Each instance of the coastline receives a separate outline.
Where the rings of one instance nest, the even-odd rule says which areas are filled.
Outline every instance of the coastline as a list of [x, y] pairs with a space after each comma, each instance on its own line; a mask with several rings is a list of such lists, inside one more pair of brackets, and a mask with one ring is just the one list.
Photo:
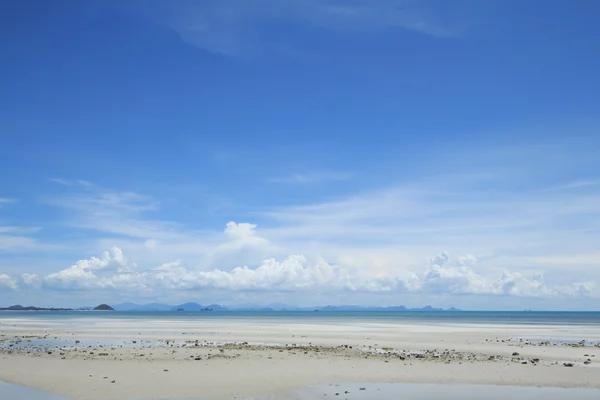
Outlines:
[[141, 398], [166, 399], [191, 398], [228, 399], [234, 396], [285, 396], [295, 390], [334, 382], [460, 384], [578, 388], [600, 388], [600, 327], [596, 325], [532, 326], [510, 324], [396, 323], [381, 321], [362, 322], [358, 321], [335, 322], [258, 319], [250, 321], [208, 319], [112, 318], [74, 318], [60, 321], [33, 317], [2, 318], [0, 326], [0, 380], [78, 399], [126, 399]]

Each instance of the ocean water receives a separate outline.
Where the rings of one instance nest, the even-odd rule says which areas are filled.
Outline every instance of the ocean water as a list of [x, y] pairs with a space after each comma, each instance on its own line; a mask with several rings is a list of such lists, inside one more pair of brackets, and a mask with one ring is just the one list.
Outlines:
[[437, 323], [446, 324], [540, 325], [585, 325], [600, 326], [600, 312], [575, 312], [537, 311], [533, 312], [497, 311], [445, 311], [441, 312], [433, 311], [429, 312], [407, 311], [321, 311], [317, 312], [297, 311], [228, 311], [196, 312], [191, 311], [179, 312], [125, 312], [113, 311], [109, 312], [87, 311], [0, 311], [0, 323], [5, 319], [25, 319], [34, 318], [38, 320], [52, 320], [66, 322], [83, 318], [98, 320], [135, 320], [154, 319], [179, 321], [192, 320], [209, 320], [213, 321], [224, 320], [249, 321], [264, 320], [274, 322], [280, 321], [284, 322], [317, 323], [321, 322], [334, 323], [350, 323], [355, 322], [425, 324]]

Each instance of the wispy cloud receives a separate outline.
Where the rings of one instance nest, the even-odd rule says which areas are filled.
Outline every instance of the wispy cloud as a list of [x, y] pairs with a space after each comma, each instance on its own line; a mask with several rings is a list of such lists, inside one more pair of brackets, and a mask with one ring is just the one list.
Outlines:
[[0, 197], [0, 207], [2, 207], [4, 205], [14, 203], [18, 201], [17, 199], [13, 198], [4, 198]]
[[67, 180], [59, 178], [51, 178], [50, 181], [57, 184], [64, 186], [85, 186], [89, 187], [93, 185], [89, 182], [84, 180]]
[[580, 180], [571, 182], [561, 185], [551, 187], [546, 189], [548, 191], [577, 190], [576, 189], [592, 188], [593, 187], [600, 186], [600, 180]]
[[300, 24], [307, 27], [315, 27], [340, 34], [366, 34], [382, 31], [389, 28], [400, 28], [428, 35], [439, 36], [447, 36], [452, 32], [445, 27], [430, 14], [425, 13], [423, 5], [418, 2], [402, 0], [260, 0], [211, 0], [199, 1], [177, 0], [154, 0], [150, 1], [135, 1], [128, 3], [132, 11], [169, 27], [179, 34], [184, 41], [209, 51], [232, 56], [242, 56], [258, 52], [262, 49], [281, 47], [261, 33], [262, 24], [272, 22]]
[[12, 226], [0, 226], [0, 234], [30, 234], [38, 232], [43, 228], [40, 227], [34, 227]]
[[104, 188], [86, 181], [62, 181], [63, 185], [72, 188], [69, 192], [47, 199], [50, 204], [68, 210], [73, 217], [69, 222], [73, 227], [85, 228], [113, 234], [147, 239], [157, 237], [163, 237], [174, 231], [177, 224], [148, 218], [146, 215], [160, 208], [160, 202], [148, 195], [143, 195], [130, 191], [118, 191]]
[[351, 178], [352, 174], [348, 173], [328, 171], [321, 172], [314, 172], [302, 174], [293, 174], [288, 176], [272, 178], [268, 179], [268, 182], [274, 183], [291, 184], [300, 184], [323, 183], [330, 182], [347, 180]]

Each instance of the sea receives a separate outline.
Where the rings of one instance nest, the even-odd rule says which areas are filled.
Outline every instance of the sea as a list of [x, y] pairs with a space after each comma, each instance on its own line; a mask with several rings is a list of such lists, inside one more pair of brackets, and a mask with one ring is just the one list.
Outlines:
[[101, 320], [138, 319], [184, 320], [189, 319], [224, 320], [242, 321], [246, 320], [293, 321], [303, 322], [324, 321], [328, 323], [377, 322], [386, 322], [427, 324], [434, 323], [476, 324], [543, 325], [600, 325], [600, 311], [185, 311], [181, 312], [167, 311], [0, 311], [0, 324], [3, 318], [32, 318], [44, 320], [61, 320], [76, 319], [84, 317]]

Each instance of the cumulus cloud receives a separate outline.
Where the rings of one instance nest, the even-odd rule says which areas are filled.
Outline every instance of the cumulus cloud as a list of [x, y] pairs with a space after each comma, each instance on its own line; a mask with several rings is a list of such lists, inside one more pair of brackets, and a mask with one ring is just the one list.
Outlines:
[[15, 290], [18, 288], [17, 283], [14, 279], [9, 276], [5, 274], [0, 274], [0, 289], [6, 289]]
[[457, 261], [456, 265], [447, 265], [449, 258], [448, 252], [444, 252], [434, 257], [430, 261], [430, 266], [423, 279], [422, 284], [422, 289], [433, 292], [440, 293], [458, 293], [481, 294], [490, 292], [490, 286], [488, 281], [474, 272], [471, 267], [465, 265], [465, 261], [472, 263], [477, 260], [473, 257], [462, 257]]
[[209, 252], [207, 265], [219, 268], [231, 268], [239, 266], [243, 263], [247, 263], [255, 265], [260, 263], [264, 260], [271, 257], [278, 252], [277, 248], [267, 239], [261, 236], [257, 233], [257, 225], [249, 223], [239, 223], [231, 221], [226, 224], [223, 236], [223, 241], [215, 247], [213, 251]]
[[[409, 273], [396, 276], [364, 276], [353, 274], [340, 266], [331, 264], [319, 257], [311, 258], [301, 255], [292, 255], [281, 260], [267, 259], [255, 267], [241, 266], [228, 270], [216, 268], [209, 271], [186, 267], [179, 261], [168, 262], [156, 267], [140, 271], [136, 265], [129, 262], [120, 248], [113, 248], [100, 256], [78, 261], [70, 267], [46, 276], [42, 279], [44, 288], [59, 290], [115, 290], [148, 292], [207, 289], [241, 291], [302, 291], [320, 289], [328, 289], [342, 291], [384, 292], [397, 291], [407, 292], [415, 288], [416, 275]], [[230, 223], [226, 232], [232, 239], [244, 241], [253, 236], [255, 227], [250, 224], [240, 224]], [[23, 284], [34, 285], [38, 280], [38, 276], [26, 274], [21, 279]]]
[[310, 262], [303, 256], [291, 256], [280, 262], [273, 259], [266, 260], [256, 268], [246, 266], [234, 268], [230, 271], [215, 269], [211, 271], [197, 271], [186, 269], [177, 262], [164, 264], [157, 268], [147, 275], [147, 281], [164, 286], [170, 289], [197, 289], [206, 288], [236, 290], [300, 290], [324, 286], [333, 282], [338, 273], [336, 268], [322, 260]]
[[526, 275], [519, 272], [504, 271], [500, 276], [486, 276], [476, 273], [474, 269], [479, 261], [475, 256], [468, 254], [457, 258], [454, 264], [448, 264], [449, 257], [447, 251], [431, 258], [429, 267], [424, 276], [421, 287], [425, 291], [437, 293], [502, 295], [524, 297], [541, 297], [558, 296], [562, 297], [593, 296], [598, 294], [596, 286], [593, 282], [574, 283], [570, 285], [552, 287], [548, 286], [542, 273], [538, 272]]
[[22, 285], [26, 287], [37, 287], [40, 283], [40, 279], [38, 275], [36, 274], [25, 273], [21, 275], [20, 280], [20, 285]]
[[[254, 267], [246, 265], [228, 269], [218, 268], [207, 270], [185, 266], [179, 260], [144, 269], [129, 261], [120, 248], [115, 247], [99, 256], [81, 260], [67, 268], [40, 278], [33, 274], [23, 274], [18, 280], [5, 275], [0, 275], [0, 287], [11, 289], [42, 287], [57, 290], [116, 290], [129, 293], [160, 293], [180, 291], [209, 290], [280, 292], [332, 291], [341, 292], [455, 294], [490, 295], [525, 297], [594, 297], [600, 295], [594, 282], [580, 282], [553, 287], [546, 283], [542, 273], [527, 274], [505, 271], [498, 276], [476, 273], [478, 261], [476, 257], [468, 254], [451, 261], [449, 254], [444, 252], [431, 258], [428, 266], [419, 274], [405, 269], [391, 275], [381, 272], [370, 274], [367, 269], [347, 269], [342, 265], [333, 264], [319, 257], [309, 257], [302, 255], [292, 255], [279, 260], [273, 258], [267, 259]], [[235, 240], [244, 239], [254, 235], [254, 225], [230, 223], [227, 232]]]
[[80, 260], [70, 267], [61, 271], [47, 275], [43, 280], [44, 286], [55, 289], [93, 289], [116, 288], [115, 282], [121, 280], [123, 275], [129, 275], [136, 264], [129, 264], [127, 259], [120, 248], [115, 247], [109, 251], [105, 251], [100, 257], [92, 257], [88, 259]]

